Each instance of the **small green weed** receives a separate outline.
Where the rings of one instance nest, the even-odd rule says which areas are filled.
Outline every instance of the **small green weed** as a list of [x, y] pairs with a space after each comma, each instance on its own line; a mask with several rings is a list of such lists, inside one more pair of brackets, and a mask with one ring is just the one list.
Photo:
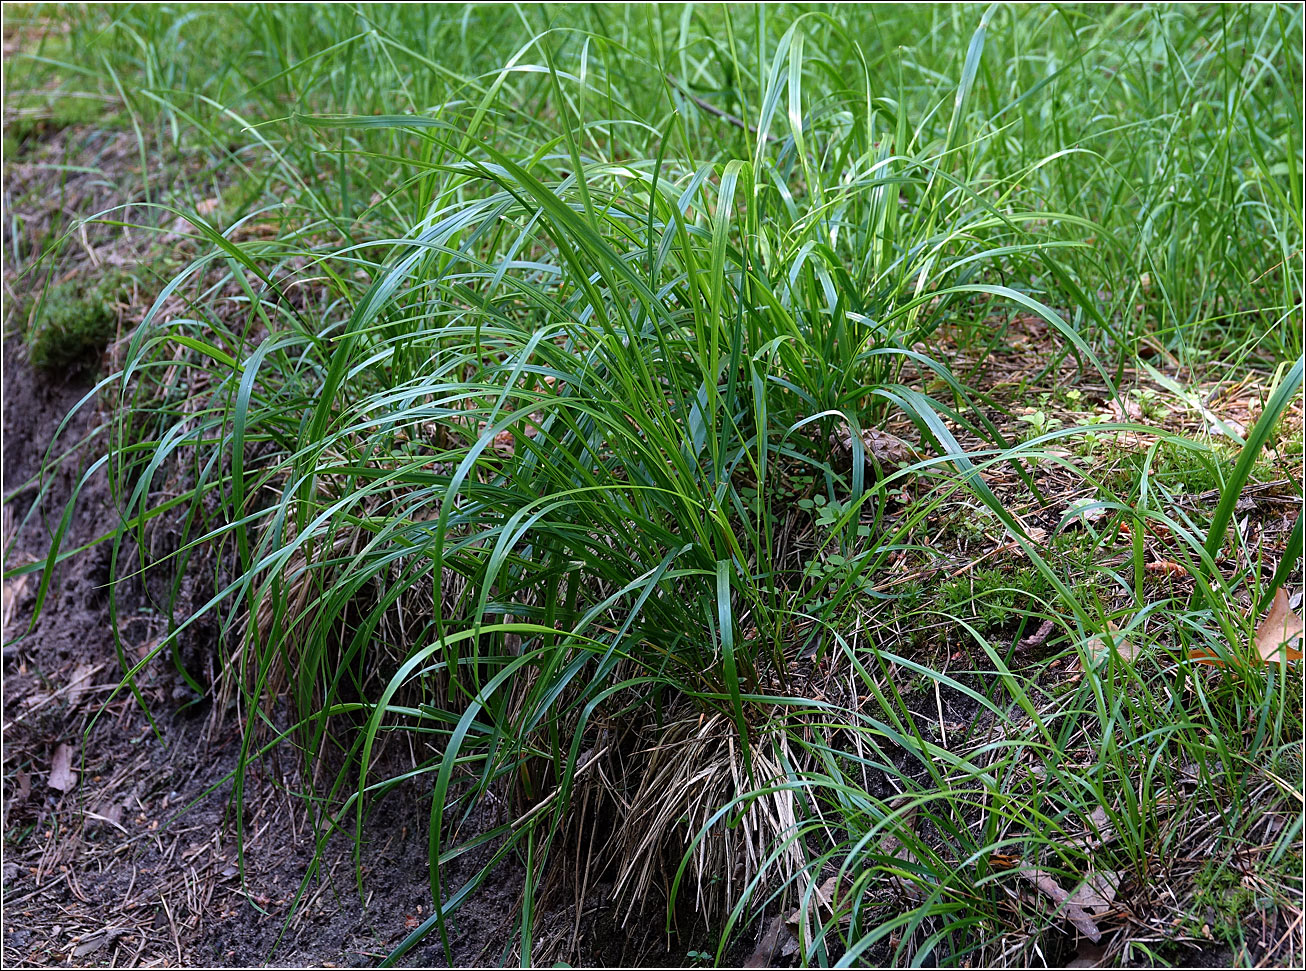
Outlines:
[[1029, 428], [1028, 438], [1035, 438], [1062, 427], [1062, 421], [1058, 418], [1052, 416], [1042, 409], [1038, 409], [1027, 415], [1019, 416], [1019, 420], [1028, 424]]
[[1256, 907], [1255, 893], [1243, 883], [1238, 872], [1224, 863], [1212, 860], [1207, 862], [1195, 878], [1196, 893], [1193, 899], [1193, 912], [1189, 919], [1189, 928], [1199, 936], [1204, 936], [1203, 927], [1214, 940], [1236, 947], [1242, 939], [1242, 927], [1246, 918]]
[[977, 629], [984, 633], [1001, 628], [1025, 613], [1033, 602], [1045, 599], [1053, 593], [1051, 585], [1040, 572], [1030, 566], [1007, 570], [997, 567], [982, 567], [947, 582], [940, 589], [939, 603], [941, 610], [963, 617], [970, 617]]
[[[815, 514], [815, 524], [820, 529], [829, 530], [835, 527], [849, 510], [851, 503], [835, 499], [828, 499], [824, 494], [818, 494], [814, 497], [800, 499], [797, 503], [798, 507]], [[869, 536], [870, 530], [868, 526], [861, 525], [857, 527], [857, 535], [862, 538]]]

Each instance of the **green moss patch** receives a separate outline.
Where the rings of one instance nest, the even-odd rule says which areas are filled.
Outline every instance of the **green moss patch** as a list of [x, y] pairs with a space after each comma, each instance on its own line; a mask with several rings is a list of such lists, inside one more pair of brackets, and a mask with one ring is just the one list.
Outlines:
[[93, 362], [115, 335], [117, 324], [116, 302], [125, 284], [125, 278], [115, 274], [89, 281], [73, 280], [48, 287], [35, 303], [35, 313], [30, 315], [26, 336], [31, 361], [37, 368], [50, 369], [86, 366]]
[[120, 108], [100, 98], [69, 94], [26, 93], [5, 99], [4, 148], [6, 158], [18, 156], [34, 142], [68, 128], [81, 127], [119, 128], [125, 125], [126, 119]]

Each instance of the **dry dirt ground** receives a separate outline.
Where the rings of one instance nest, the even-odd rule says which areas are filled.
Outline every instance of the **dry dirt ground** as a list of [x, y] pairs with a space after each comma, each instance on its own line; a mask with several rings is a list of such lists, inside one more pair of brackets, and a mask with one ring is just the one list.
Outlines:
[[[294, 768], [272, 761], [257, 772], [246, 798], [245, 880], [237, 857], [229, 778], [242, 742], [235, 722], [219, 723], [169, 664], [148, 667], [142, 686], [158, 732], [129, 693], [113, 695], [119, 676], [107, 596], [109, 549], [104, 543], [60, 565], [49, 603], [27, 632], [39, 581], [37, 573], [11, 582], [5, 592], [6, 640], [23, 635], [4, 655], [4, 964], [238, 965], [263, 963], [284, 931], [273, 960], [294, 964], [370, 964], [386, 953], [429, 899], [421, 840], [403, 838], [406, 824], [422, 811], [400, 792], [385, 802], [373, 832], [393, 834], [388, 841], [368, 844], [362, 861], [371, 891], [366, 910], [357, 898], [349, 855], [337, 847], [327, 879], [312, 882], [295, 920], [284, 922], [314, 852], [314, 836], [294, 787]], [[12, 563], [45, 555], [54, 516], [75, 483], [76, 467], [67, 467], [48, 482], [39, 477], [39, 464], [53, 430], [89, 388], [85, 375], [56, 379], [29, 368], [15, 340], [4, 346], [4, 475], [14, 509]], [[116, 525], [103, 475], [84, 488], [67, 541], [72, 548], [88, 543]], [[512, 902], [509, 893], [493, 895], [462, 919], [461, 957], [475, 960], [479, 943], [492, 944]], [[148, 597], [138, 584], [118, 617], [118, 633], [129, 654], [149, 647], [160, 631]], [[25, 522], [21, 511], [42, 487], [48, 489], [44, 506]], [[73, 437], [90, 432], [96, 416], [88, 409], [73, 424]], [[202, 659], [206, 646], [191, 644], [186, 654]], [[435, 960], [436, 953], [418, 954], [415, 962]]]

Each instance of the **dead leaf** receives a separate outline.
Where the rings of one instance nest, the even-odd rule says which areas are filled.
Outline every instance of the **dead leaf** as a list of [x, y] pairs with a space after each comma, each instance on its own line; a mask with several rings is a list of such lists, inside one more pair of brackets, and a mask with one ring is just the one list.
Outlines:
[[1175, 561], [1169, 560], [1154, 560], [1144, 564], [1145, 571], [1150, 573], [1166, 575], [1172, 577], [1178, 577], [1186, 575], [1188, 571], [1183, 565]]
[[1048, 873], [1031, 867], [1024, 867], [1014, 871], [1020, 876], [1027, 880], [1055, 904], [1080, 933], [1096, 944], [1101, 940], [1101, 932], [1092, 916]]
[[[860, 436], [864, 451], [866, 470], [873, 474], [879, 474], [880, 469], [891, 470], [904, 463], [915, 461], [917, 457], [916, 450], [908, 443], [885, 431], [873, 427], [862, 431]], [[851, 428], [845, 422], [828, 439], [837, 456], [846, 464], [850, 464], [852, 459], [853, 443]]]
[[[164, 237], [165, 241], [174, 239], [183, 234], [200, 232], [199, 226], [184, 216], [177, 216], [170, 225], [168, 234]], [[215, 197], [199, 201], [195, 206], [195, 214], [206, 219], [216, 211], [219, 205], [219, 199]]]
[[832, 906], [836, 892], [838, 888], [838, 875], [830, 877], [820, 885], [817, 888], [815, 895], [818, 905], [827, 908]]
[[779, 952], [783, 955], [785, 948], [793, 938], [782, 916], [777, 915], [768, 926], [754, 951], [744, 962], [742, 966], [748, 968], [758, 968], [769, 967], [772, 959]]
[[1107, 947], [1099, 944], [1081, 942], [1073, 959], [1067, 964], [1067, 968], [1093, 968], [1102, 965], [1106, 957]]
[[132, 928], [124, 927], [111, 927], [75, 947], [72, 953], [75, 958], [84, 958], [94, 953], [118, 938], [129, 933]]
[[30, 579], [30, 574], [23, 574], [3, 583], [0, 605], [0, 636], [7, 637], [11, 621], [16, 613], [17, 605], [21, 603]]
[[1092, 872], [1070, 897], [1070, 901], [1095, 918], [1103, 917], [1111, 908], [1119, 889], [1120, 875], [1118, 871]]
[[[814, 891], [812, 903], [814, 903], [817, 910], [831, 910], [838, 882], [837, 875], [829, 878]], [[802, 918], [804, 908], [799, 907], [787, 919], [787, 923], [793, 925], [799, 924]]]
[[1300, 659], [1304, 656], [1299, 647], [1290, 646], [1295, 642], [1299, 642], [1303, 634], [1304, 627], [1302, 619], [1291, 610], [1288, 595], [1281, 587], [1276, 592], [1268, 612], [1256, 631], [1253, 643], [1260, 658], [1267, 663], [1276, 660], [1281, 651], [1288, 660]]
[[[6, 581], [0, 587], [0, 638], [7, 638], [10, 626], [26, 596], [33, 574], [22, 574]], [[5, 507], [3, 511], [3, 525], [0, 529], [3, 535], [5, 548], [9, 548], [13, 541], [15, 530], [9, 508]], [[25, 552], [17, 551], [10, 555], [5, 565], [7, 569], [14, 569], [37, 562], [36, 558]]]
[[1036, 631], [1019, 642], [1018, 649], [1022, 651], [1029, 651], [1042, 647], [1054, 632], [1056, 628], [1055, 622], [1050, 619], [1042, 622]]
[[1112, 398], [1107, 403], [1108, 412], [1113, 422], [1141, 421], [1143, 417], [1142, 409], [1138, 402], [1127, 398], [1123, 400], [1123, 407], [1118, 399]]
[[[531, 420], [526, 422], [520, 430], [504, 429], [494, 435], [489, 447], [492, 451], [506, 457], [512, 457], [515, 453], [516, 437], [519, 431], [533, 439], [540, 431], [537, 423], [544, 420], [543, 413], [532, 413]], [[483, 434], [487, 425], [481, 423], [478, 430]]]
[[63, 792], [67, 792], [75, 787], [77, 783], [76, 774], [72, 768], [72, 759], [73, 753], [71, 747], [65, 743], [61, 743], [56, 748], [52, 756], [50, 773], [47, 781], [50, 787]]
[[1214, 436], [1222, 434], [1231, 438], [1246, 439], [1247, 429], [1243, 423], [1231, 418], [1221, 419], [1213, 415], [1208, 416], [1207, 434]]
[[[1265, 617], [1255, 631], [1248, 660], [1254, 663], [1284, 663], [1302, 658], [1301, 641], [1304, 629], [1302, 620], [1291, 608], [1286, 590], [1280, 588], [1276, 593]], [[1194, 663], [1218, 667], [1224, 667], [1227, 661], [1200, 647], [1190, 651], [1189, 657]]]
[[1108, 621], [1108, 631], [1103, 634], [1096, 635], [1088, 640], [1085, 645], [1085, 649], [1095, 666], [1105, 660], [1114, 652], [1117, 656], [1126, 661], [1131, 662], [1135, 659], [1139, 650], [1126, 638], [1119, 636], [1119, 630], [1114, 623]]
[[1107, 509], [1100, 505], [1098, 499], [1087, 497], [1082, 497], [1072, 501], [1068, 506], [1064, 517], [1066, 526], [1076, 522], [1097, 523], [1107, 514]]
[[1115, 831], [1111, 824], [1105, 807], [1100, 805], [1089, 816], [1089, 821], [1096, 830], [1100, 843], [1105, 843], [1114, 839], [1116, 835]]
[[68, 698], [70, 708], [75, 708], [82, 697], [91, 686], [90, 681], [92, 676], [98, 670], [98, 666], [87, 664], [81, 664], [75, 668], [69, 681]]
[[1080, 848], [1096, 849], [1115, 839], [1117, 835], [1109, 820], [1105, 806], [1099, 805], [1088, 817], [1088, 826], [1083, 836], [1069, 838], [1064, 841], [1065, 846]]
[[[907, 867], [918, 864], [918, 860], [898, 836], [891, 832], [881, 841], [881, 854], [894, 858]], [[922, 889], [914, 880], [894, 874], [889, 877], [890, 885], [909, 900], [919, 902], [925, 898]], [[917, 809], [913, 808], [902, 817], [902, 825], [909, 831], [914, 831], [914, 823]], [[888, 803], [893, 808], [899, 808], [903, 797]]]
[[98, 803], [94, 811], [99, 818], [116, 826], [120, 826], [123, 813], [123, 805], [116, 800], [106, 799]]

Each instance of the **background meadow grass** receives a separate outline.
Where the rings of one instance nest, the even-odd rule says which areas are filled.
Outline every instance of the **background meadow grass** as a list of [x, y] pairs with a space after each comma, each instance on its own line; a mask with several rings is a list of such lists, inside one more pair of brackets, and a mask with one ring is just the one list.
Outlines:
[[[1239, 660], [1274, 589], [1300, 583], [1298, 529], [1284, 558], [1228, 525], [1267, 443], [1290, 462], [1302, 373], [1302, 16], [1299, 7], [718, 7], [329, 7], [6, 8], [34, 40], [5, 64], [8, 158], [92, 102], [138, 146], [142, 205], [79, 216], [150, 240], [146, 303], [99, 386], [115, 405], [106, 465], [123, 512], [113, 569], [181, 578], [189, 561], [211, 563], [212, 599], [173, 623], [156, 656], [189, 627], [216, 616], [226, 640], [215, 696], [246, 724], [244, 770], [278, 741], [299, 748], [321, 846], [337, 831], [362, 841], [374, 802], [397, 785], [424, 787], [433, 913], [391, 958], [428, 933], [447, 939], [449, 916], [509, 857], [527, 873], [505, 960], [536, 961], [537, 910], [560, 883], [606, 881], [620, 909], [711, 932], [716, 955], [789, 913], [801, 963], [1028, 963], [1074, 950], [1064, 912], [1027, 887], [1033, 867], [1071, 890], [1105, 872], [1118, 882], [1113, 958], [1150, 961], [1167, 938], [1199, 934], [1194, 901], [1243, 853], [1268, 909], [1300, 907], [1301, 669]], [[1109, 424], [1013, 427], [1020, 405], [978, 378], [1014, 313], [1040, 321], [1086, 391], [1120, 415]], [[1255, 376], [1259, 406], [1240, 450], [1131, 419], [1144, 358], [1180, 381]], [[1018, 574], [898, 587], [903, 565], [957, 501], [1024, 560]], [[1034, 480], [1043, 468], [1096, 495], [1106, 522], [1040, 539], [1011, 498], [1066, 509]], [[5, 255], [33, 289], [76, 253], [76, 226], [51, 225], [40, 248]], [[441, 881], [489, 792], [513, 811], [470, 837], [495, 852], [466, 886]], [[913, 430], [914, 454], [899, 467], [870, 460], [857, 433], [841, 456], [830, 437], [893, 422]], [[1157, 435], [1140, 468], [1111, 478], [1086, 436]], [[1148, 582], [1144, 524], [1163, 532], [1186, 581], [1166, 589]], [[1197, 511], [1175, 503], [1200, 472], [1220, 497]], [[1049, 657], [1027, 660], [1012, 649], [1046, 620]], [[1123, 524], [1133, 540], [1124, 564], [1095, 555]], [[914, 630], [943, 629], [960, 656], [921, 643]], [[1246, 948], [1241, 910], [1223, 924], [1236, 956]], [[44, 296], [25, 326], [51, 339]], [[152, 531], [167, 523], [172, 545], [153, 555]]]

